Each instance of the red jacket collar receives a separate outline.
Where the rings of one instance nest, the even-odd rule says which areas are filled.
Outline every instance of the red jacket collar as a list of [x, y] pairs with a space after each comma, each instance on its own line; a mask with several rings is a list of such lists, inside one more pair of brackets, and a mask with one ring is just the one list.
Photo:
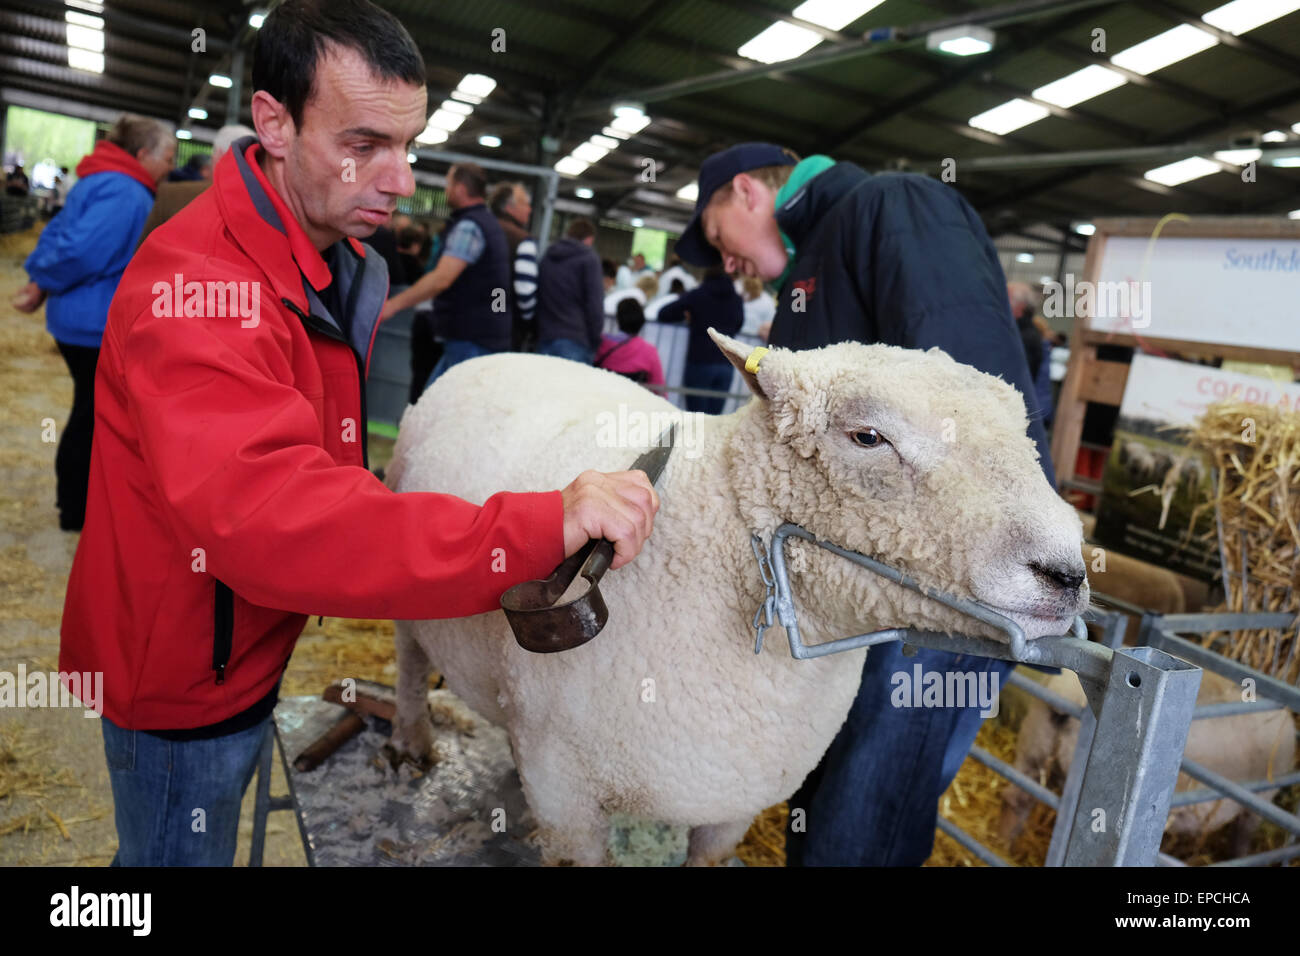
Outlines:
[[157, 184], [137, 159], [121, 147], [107, 140], [102, 140], [96, 143], [91, 153], [82, 158], [76, 168], [76, 175], [81, 178], [104, 172], [117, 172], [128, 176], [144, 185], [152, 194], [156, 194]]
[[[262, 147], [254, 140], [241, 140], [216, 166], [214, 184], [225, 224], [239, 245], [269, 276], [280, 298], [288, 298], [305, 312], [310, 308], [302, 287], [302, 277], [317, 291], [325, 289], [333, 278], [323, 258], [260, 168], [258, 157]], [[364, 247], [356, 240], [349, 238], [349, 245], [362, 256]]]

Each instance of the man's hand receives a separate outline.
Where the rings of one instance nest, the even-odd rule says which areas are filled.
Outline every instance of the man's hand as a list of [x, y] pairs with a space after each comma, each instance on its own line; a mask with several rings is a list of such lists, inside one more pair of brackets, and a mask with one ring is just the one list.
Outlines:
[[34, 282], [29, 282], [12, 297], [11, 304], [17, 311], [25, 313], [32, 313], [45, 301], [46, 293]]
[[659, 498], [644, 471], [627, 471], [612, 473], [585, 471], [562, 491], [564, 514], [564, 546], [566, 558], [574, 554], [592, 538], [606, 538], [614, 543], [616, 549], [610, 570], [617, 569], [631, 562], [638, 554], [652, 530], [654, 516], [660, 505]]

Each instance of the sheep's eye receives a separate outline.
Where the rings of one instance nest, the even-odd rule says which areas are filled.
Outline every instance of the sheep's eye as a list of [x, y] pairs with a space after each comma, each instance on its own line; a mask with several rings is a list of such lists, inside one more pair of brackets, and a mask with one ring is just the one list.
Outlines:
[[889, 442], [874, 428], [869, 428], [852, 433], [851, 437], [858, 444], [864, 447], [878, 447]]

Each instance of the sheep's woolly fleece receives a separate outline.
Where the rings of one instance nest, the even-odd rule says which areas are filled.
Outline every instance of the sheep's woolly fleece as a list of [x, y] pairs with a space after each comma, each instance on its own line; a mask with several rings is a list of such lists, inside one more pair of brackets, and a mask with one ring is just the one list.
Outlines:
[[[662, 505], [642, 555], [601, 582], [611, 619], [597, 639], [566, 653], [534, 656], [518, 648], [500, 612], [456, 621], [398, 622], [400, 715], [395, 743], [418, 753], [422, 746], [416, 641], [468, 705], [509, 730], [528, 801], [542, 826], [550, 857], [600, 863], [608, 812], [620, 811], [693, 828], [693, 862], [728, 854], [757, 812], [788, 797], [813, 768], [842, 723], [859, 685], [863, 650], [794, 662], [777, 627], [756, 657], [750, 621], [764, 593], [749, 541], [790, 520], [829, 540], [900, 566], [931, 586], [982, 599], [1021, 614], [1028, 634], [1053, 633], [1088, 600], [1055, 604], [1025, 562], [1081, 566], [1079, 520], [1042, 478], [1020, 396], [1007, 384], [952, 361], [946, 354], [848, 343], [808, 352], [770, 351], [750, 384], [764, 396], [727, 417], [684, 413], [621, 376], [554, 358], [508, 353], [462, 363], [444, 375], [403, 418], [388, 481], [398, 491], [437, 490], [478, 502], [501, 490], [532, 491], [565, 487], [581, 470], [625, 470], [643, 448], [611, 440], [610, 422], [650, 421], [642, 437], [672, 419], [679, 423], [678, 444], [657, 486]], [[790, 544], [793, 584], [807, 641], [898, 625], [977, 631], [968, 620], [820, 549]], [[743, 363], [748, 348], [715, 334], [734, 362]], [[866, 448], [855, 438], [871, 428], [887, 441]]]

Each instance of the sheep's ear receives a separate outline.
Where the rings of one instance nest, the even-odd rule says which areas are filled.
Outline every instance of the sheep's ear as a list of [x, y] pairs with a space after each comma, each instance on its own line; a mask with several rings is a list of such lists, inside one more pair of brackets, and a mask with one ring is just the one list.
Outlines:
[[755, 349], [718, 332], [711, 327], [706, 331], [728, 360], [741, 374], [747, 385], [756, 396], [765, 400], [770, 397], [760, 384], [756, 373], [749, 371], [746, 367], [747, 362]]

